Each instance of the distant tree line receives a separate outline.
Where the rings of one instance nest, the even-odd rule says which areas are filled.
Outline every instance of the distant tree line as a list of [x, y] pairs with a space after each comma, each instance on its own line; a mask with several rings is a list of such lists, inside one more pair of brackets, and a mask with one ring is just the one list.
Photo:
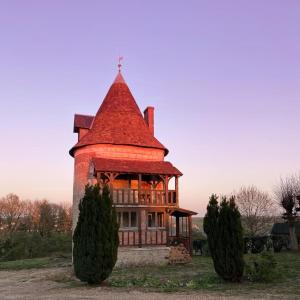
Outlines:
[[[300, 241], [298, 232], [300, 227], [300, 173], [282, 177], [275, 187], [273, 195], [254, 186], [242, 186], [238, 192], [231, 193], [235, 196], [235, 201], [241, 215], [241, 219], [244, 235], [244, 250], [246, 254], [249, 250], [252, 253], [259, 253], [264, 250], [269, 250], [272, 248], [275, 252], [279, 252], [282, 248], [290, 249], [295, 251], [299, 250]], [[193, 229], [193, 246], [195, 253], [207, 254], [207, 241], [205, 236], [198, 229]], [[289, 228], [289, 234], [283, 233], [283, 228]], [[278, 232], [279, 227], [282, 232]], [[277, 228], [277, 230], [272, 229]]]
[[42, 236], [48, 236], [54, 232], [65, 232], [63, 233], [71, 232], [72, 224], [72, 214], [71, 205], [67, 204], [59, 204], [51, 203], [46, 200], [37, 200], [33, 201], [25, 200], [21, 200], [16, 194], [8, 194], [7, 196], [0, 198], [0, 238], [9, 237], [18, 231], [31, 232], [37, 232]]
[[45, 200], [28, 201], [22, 200], [15, 194], [8, 194], [7, 196], [0, 198], [0, 261], [13, 260], [27, 258], [42, 257], [61, 254], [71, 254], [72, 242], [72, 212], [70, 204], [55, 204]]

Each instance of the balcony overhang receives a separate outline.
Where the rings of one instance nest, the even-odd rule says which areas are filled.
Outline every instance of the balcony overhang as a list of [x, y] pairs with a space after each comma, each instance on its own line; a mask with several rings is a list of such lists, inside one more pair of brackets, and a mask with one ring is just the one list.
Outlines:
[[185, 217], [195, 215], [197, 215], [197, 212], [192, 211], [181, 208], [173, 208], [175, 209], [170, 209], [169, 213], [170, 213], [171, 216], [178, 217]]
[[110, 159], [100, 158], [93, 158], [92, 163], [95, 169], [95, 173], [104, 172], [111, 172], [127, 174], [140, 174], [161, 175], [180, 176], [183, 174], [169, 162], [163, 161], [147, 161], [125, 160]]

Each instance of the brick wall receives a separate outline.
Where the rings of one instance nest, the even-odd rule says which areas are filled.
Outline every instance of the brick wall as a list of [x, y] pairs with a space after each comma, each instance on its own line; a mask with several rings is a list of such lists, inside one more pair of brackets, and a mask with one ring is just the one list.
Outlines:
[[164, 150], [149, 148], [144, 148], [132, 146], [114, 145], [110, 145], [101, 144], [97, 145], [92, 145], [83, 147], [76, 150], [74, 154], [74, 170], [73, 193], [73, 231], [75, 228], [77, 223], [78, 217], [78, 207], [80, 199], [84, 196], [84, 188], [87, 183], [95, 184], [97, 180], [93, 179], [89, 179], [89, 173], [90, 163], [93, 157], [95, 157], [135, 160], [160, 161], [164, 160]]
[[155, 161], [164, 161], [164, 150], [151, 148], [145, 148], [133, 146], [101, 144], [100, 144], [98, 145], [94, 145], [86, 146], [75, 151], [75, 156], [92, 152], [96, 154], [96, 157], [108, 158], [119, 159], [138, 160]]

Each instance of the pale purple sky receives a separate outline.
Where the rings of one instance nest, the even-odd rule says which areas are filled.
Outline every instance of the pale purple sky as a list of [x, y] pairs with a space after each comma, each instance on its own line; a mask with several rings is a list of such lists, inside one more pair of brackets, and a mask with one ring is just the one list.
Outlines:
[[1, 121], [0, 196], [13, 192], [26, 199], [46, 198], [52, 201], [72, 201], [73, 160], [67, 153], [76, 140], [76, 135], [72, 131], [74, 113], [95, 114], [116, 74], [117, 56], [124, 55], [123, 75], [142, 111], [148, 105], [155, 105], [155, 124], [156, 136], [171, 151], [167, 158], [185, 174], [180, 180], [181, 206], [197, 211], [203, 216], [209, 195], [213, 193], [229, 193], [243, 185], [253, 184], [270, 192], [281, 176], [299, 171], [300, 164], [300, 1], [241, 1], [58, 1], [0, 1], [0, 81]]

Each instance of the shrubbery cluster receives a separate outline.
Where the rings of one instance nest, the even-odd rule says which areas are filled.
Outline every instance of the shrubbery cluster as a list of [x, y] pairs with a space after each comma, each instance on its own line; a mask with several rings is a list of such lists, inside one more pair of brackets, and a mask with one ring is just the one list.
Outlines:
[[249, 260], [246, 265], [246, 274], [249, 280], [255, 282], [270, 282], [274, 280], [274, 279], [278, 277], [278, 273], [276, 268], [277, 264], [273, 254], [266, 252], [262, 252], [261, 254], [253, 255], [249, 258]]

